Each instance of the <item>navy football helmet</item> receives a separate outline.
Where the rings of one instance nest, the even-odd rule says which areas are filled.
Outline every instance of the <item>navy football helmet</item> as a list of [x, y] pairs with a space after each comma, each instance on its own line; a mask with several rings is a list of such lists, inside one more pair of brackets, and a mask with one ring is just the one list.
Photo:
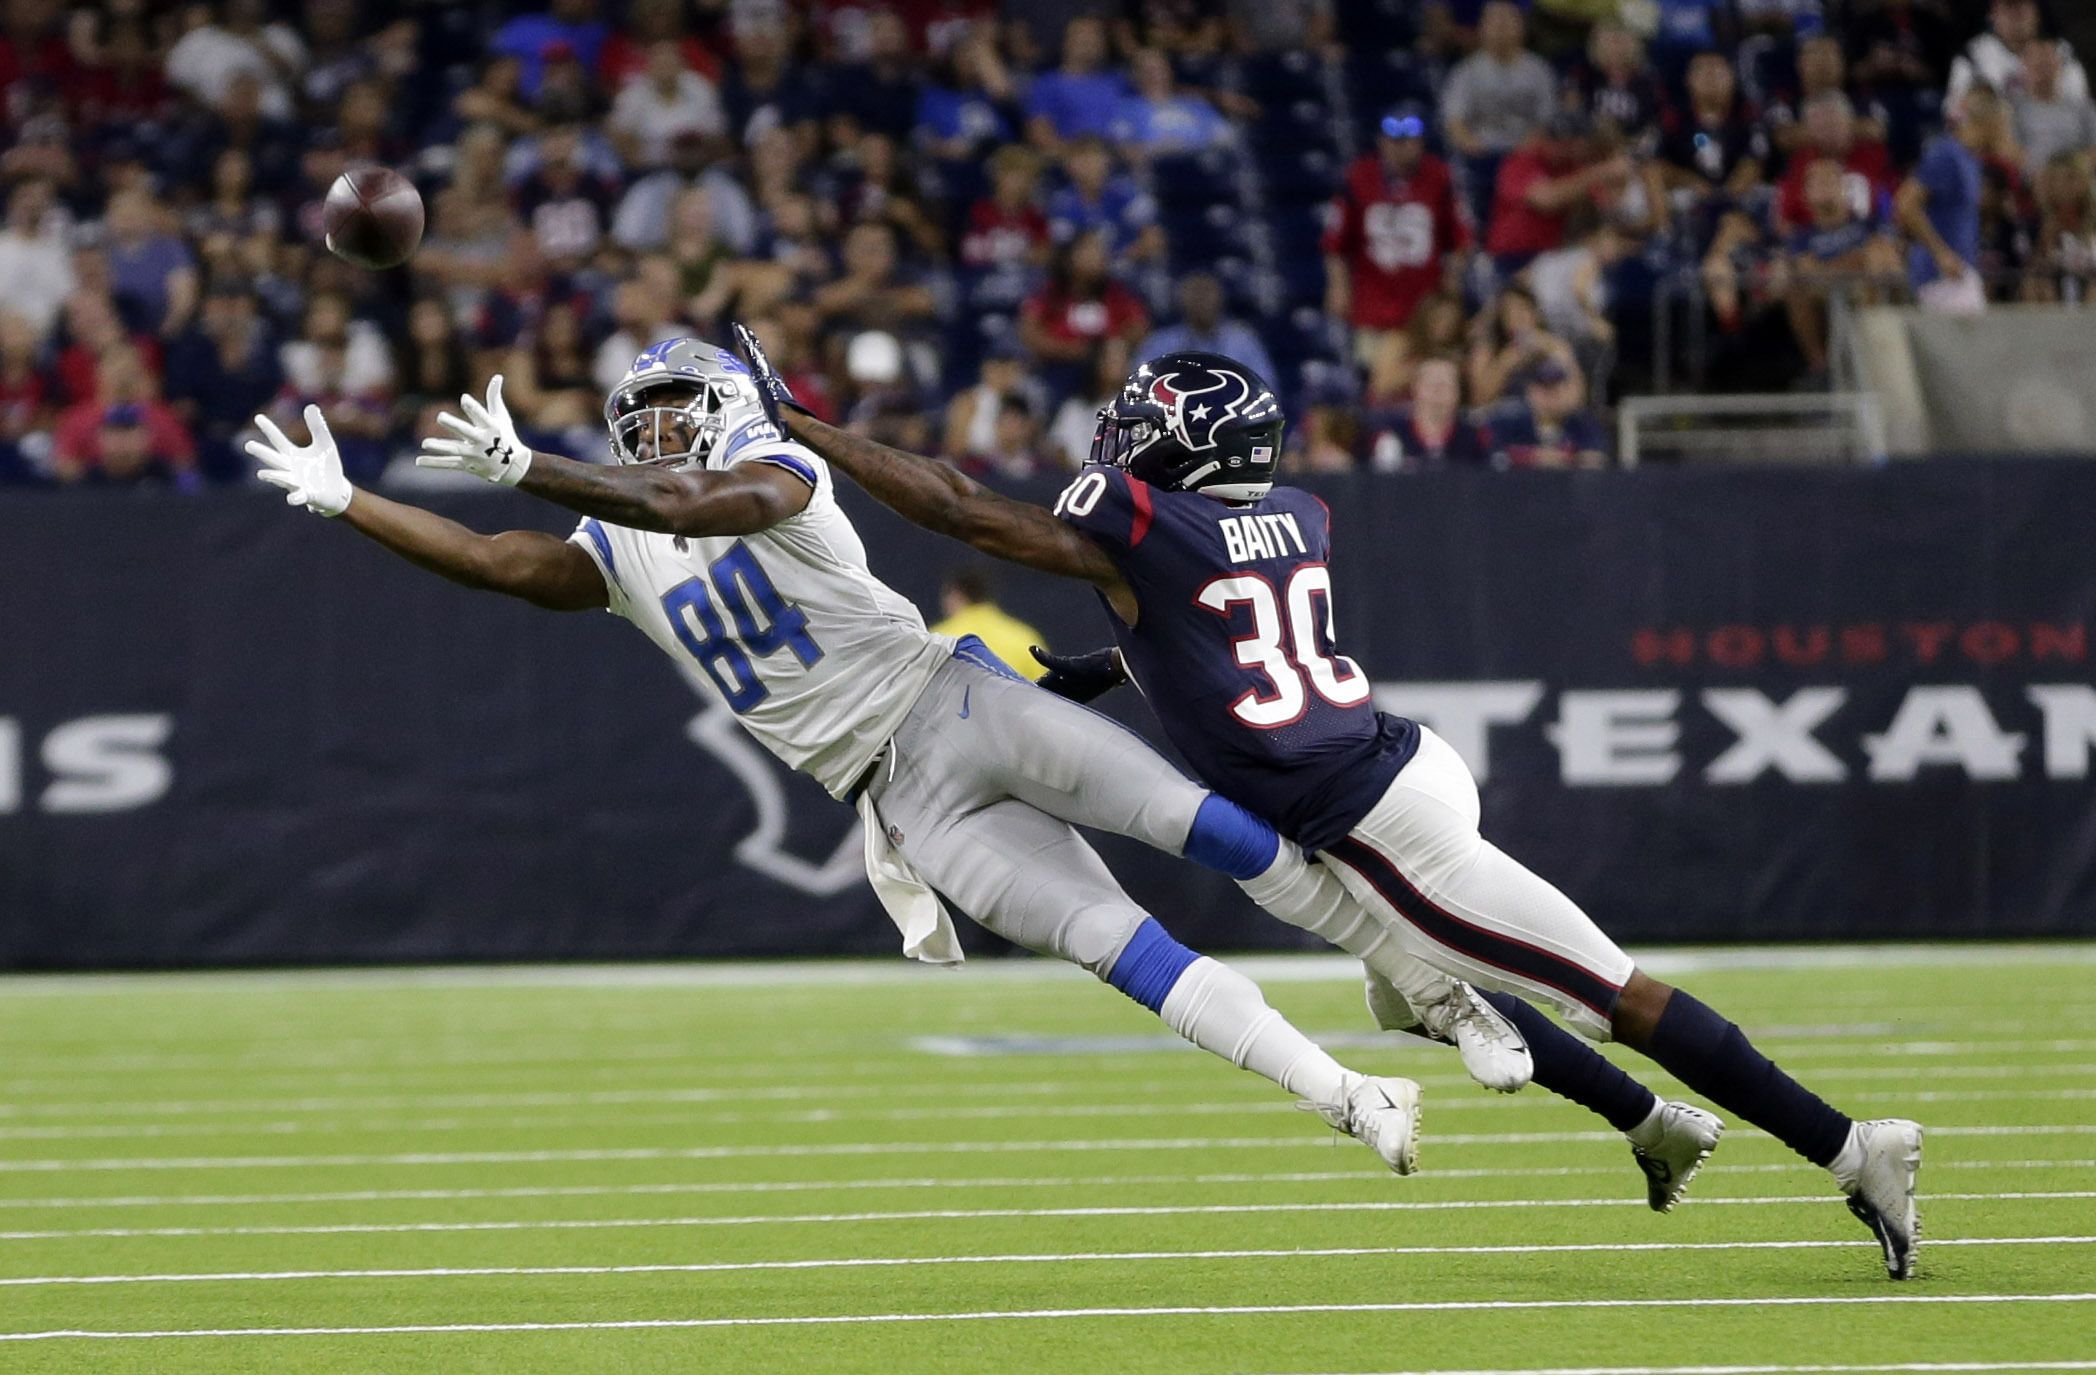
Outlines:
[[1278, 400], [1264, 379], [1244, 364], [1210, 351], [1177, 351], [1139, 365], [1114, 400], [1099, 412], [1090, 461], [1123, 468], [1135, 477], [1166, 490], [1197, 490], [1228, 501], [1258, 501], [1270, 491], [1279, 461], [1284, 420]]

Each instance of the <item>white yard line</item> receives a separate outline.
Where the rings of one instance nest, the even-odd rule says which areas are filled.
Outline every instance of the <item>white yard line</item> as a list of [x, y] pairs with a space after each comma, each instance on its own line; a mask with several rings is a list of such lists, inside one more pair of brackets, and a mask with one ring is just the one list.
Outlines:
[[[1867, 1239], [1841, 1241], [1804, 1239], [1686, 1243], [1603, 1243], [1527, 1245], [1467, 1245], [1035, 1253], [891, 1257], [854, 1257], [759, 1261], [609, 1265], [457, 1267], [78, 1275], [0, 1278], [0, 1287], [31, 1287], [339, 1280], [725, 1273], [934, 1266], [1169, 1262], [1254, 1259], [1273, 1260], [1456, 1255], [1511, 1255], [1872, 1248], [1877, 1244]], [[1938, 1239], [1928, 1246], [2082, 1246], [2096, 1244], [2096, 1236], [2024, 1236]]]
[[[938, 1154], [986, 1154], [1166, 1150], [1331, 1148], [1332, 1135], [1311, 1136], [1070, 1139], [1020, 1141], [785, 1143], [677, 1148], [653, 1147], [466, 1152], [361, 1153], [318, 1155], [76, 1158], [0, 1160], [0, 1173], [56, 1173], [165, 1170], [469, 1165], [601, 1161], [695, 1160], [764, 1157], [835, 1157]], [[1605, 1130], [1573, 1131], [1427, 1134], [1427, 1142], [1438, 1145], [1514, 1145], [1620, 1141], [1620, 1134]], [[2096, 1135], [2096, 1122], [2046, 1125], [1931, 1126], [1932, 1136], [2012, 1137]], [[1734, 1128], [1734, 1138], [1761, 1136], [1752, 1129]]]
[[[1124, 1175], [967, 1177], [962, 1176], [763, 1181], [700, 1181], [610, 1185], [530, 1186], [495, 1188], [370, 1190], [240, 1194], [194, 1194], [0, 1198], [0, 1210], [51, 1209], [268, 1206], [350, 1202], [443, 1201], [538, 1198], [685, 1195], [757, 1195], [777, 1193], [932, 1190], [1200, 1186], [1256, 1184], [1353, 1183], [1388, 1179], [1387, 1170]], [[1422, 1177], [1432, 1182], [1460, 1179], [1521, 1179], [1629, 1176], [1630, 1166], [1435, 1168]], [[1945, 1171], [2096, 1170], [2096, 1158], [1933, 1161], [1927, 1166], [1932, 1175]], [[1810, 1169], [1797, 1161], [1725, 1164], [1724, 1175], [1791, 1173]]]
[[[196, 1072], [289, 1077], [331, 1072], [387, 1084], [422, 1075], [455, 1081], [465, 1069], [483, 1077], [493, 1071], [571, 1067], [569, 1073], [633, 1073], [629, 1067], [665, 1067], [704, 1060], [703, 1049], [689, 1042], [648, 1043], [617, 1038], [591, 1043], [587, 1029], [559, 1042], [538, 1043], [494, 1028], [473, 1042], [416, 1042], [409, 1038], [330, 1038], [319, 1053], [284, 1053], [309, 1043], [271, 1039], [266, 1050], [209, 1049], [97, 1054], [70, 1060], [47, 1052], [43, 1058], [22, 1057], [22, 1064], [39, 1072], [0, 1082], [0, 1093], [77, 1092], [85, 1078]], [[1912, 1022], [1756, 1026], [1754, 1017], [1744, 1021], [1759, 1043], [1784, 1048], [1784, 1056], [1853, 1054], [1862, 1051], [1944, 1056], [2012, 1051], [2020, 1054], [2083, 1052], [2096, 1048], [2096, 1039], [2037, 1039], [2005, 1030], [2012, 1025], [2041, 1031], [2075, 1023], [2067, 1014], [2033, 1024], [2003, 1022], [2004, 1034], [1995, 1038], [1950, 1034], [1974, 1028], [1935, 1004], [1924, 1024], [1946, 1028], [1940, 1036], [1919, 1038]], [[1106, 1036], [952, 1035], [915, 1038], [906, 1048], [966, 1063], [1020, 1054], [1040, 1058], [1193, 1052], [1190, 1044], [1162, 1032]], [[895, 1073], [905, 1085], [919, 1072], [903, 1057], [886, 1052], [871, 1055], [860, 1042], [812, 1036], [778, 1048], [779, 1056], [820, 1055], [833, 1064], [841, 1047], [853, 1061], [856, 1079]], [[1313, 1038], [1335, 1050], [1424, 1049], [1419, 1043], [1387, 1033], [1347, 1028], [1312, 1031]], [[766, 1061], [735, 1072], [711, 1065], [708, 1071], [724, 1079], [768, 1080], [776, 1073]], [[387, 1063], [409, 1050], [413, 1059]]]
[[0, 1341], [133, 1340], [291, 1336], [413, 1335], [452, 1333], [516, 1333], [607, 1330], [643, 1330], [918, 1323], [1081, 1320], [1112, 1318], [1202, 1317], [1307, 1314], [1686, 1308], [1753, 1308], [1798, 1306], [2063, 1304], [2096, 1302], [2096, 1293], [1994, 1294], [1943, 1295], [1920, 1293], [1888, 1293], [1871, 1295], [1740, 1298], [1684, 1298], [1438, 1301], [1211, 1306], [1176, 1306], [799, 1315], [491, 1323], [411, 1324], [345, 1327], [280, 1327], [146, 1330], [64, 1330], [0, 1333]]
[[[957, 1082], [941, 1077], [904, 1084], [800, 1082], [790, 1086], [671, 1086], [606, 1090], [559, 1091], [391, 1093], [121, 1101], [90, 1100], [0, 1104], [0, 1120], [67, 1118], [114, 1119], [253, 1114], [377, 1113], [390, 1109], [479, 1111], [509, 1108], [665, 1105], [878, 1098], [896, 1100], [989, 1097], [1042, 1098], [1094, 1091], [1101, 1077], [1086, 1078]], [[1966, 1078], [2059, 1080], [2096, 1076], [2096, 1061], [2073, 1064], [1945, 1065], [1908, 1066], [1880, 1063], [1812, 1067], [1813, 1079], [1858, 1078], [1895, 1081]], [[1134, 1082], [1110, 1081], [1114, 1092], [1157, 1093], [1182, 1087], [1184, 1081], [1161, 1078]], [[1415, 1074], [1408, 1075], [1427, 1089], [1470, 1089], [1473, 1083], [1465, 1074]], [[1409, 1043], [1391, 1038], [1384, 1047], [1394, 1051], [1414, 1049]]]
[[[1293, 1111], [1290, 1102], [1271, 1100], [1221, 1102], [1159, 1102], [996, 1105], [866, 1109], [826, 1108], [747, 1112], [703, 1110], [679, 1115], [620, 1115], [614, 1120], [621, 1129], [683, 1126], [695, 1128], [729, 1125], [1001, 1120], [1016, 1116], [1044, 1119], [1132, 1118], [1151, 1116], [1269, 1116]], [[0, 1126], [0, 1140], [164, 1139], [181, 1137], [339, 1135], [356, 1132], [390, 1135], [498, 1130], [542, 1130], [604, 1126], [604, 1115], [554, 1115], [501, 1118], [447, 1117], [369, 1120], [186, 1121], [174, 1123], [104, 1123], [88, 1125]], [[2067, 1089], [1888, 1091], [1849, 1093], [1844, 1099], [1855, 1102], [1932, 1103], [2070, 1101], [2096, 1101], [2096, 1088]], [[1569, 1106], [1559, 1099], [1475, 1096], [1434, 1100], [1434, 1116]]]
[[[311, 1096], [144, 1100], [111, 1102], [92, 1100], [0, 1105], [0, 1118], [55, 1117], [146, 1117], [260, 1113], [376, 1112], [386, 1109], [477, 1109], [776, 1101], [805, 1102], [812, 1098], [968, 1097], [1006, 1095], [1018, 1097], [1055, 1096], [1097, 1087], [1084, 1079], [1065, 1080], [912, 1083], [903, 1085], [798, 1081], [788, 1086], [697, 1085], [615, 1090], [337, 1094]], [[1160, 1078], [1121, 1088], [1161, 1090], [1174, 1086], [1174, 1081]], [[1464, 1075], [1443, 1075], [1448, 1087], [1472, 1082]], [[2096, 1075], [2096, 1062], [2078, 1069]], [[765, 1071], [776, 1079], [776, 1066]]]
[[[1317, 1202], [1099, 1206], [1048, 1208], [927, 1209], [841, 1213], [621, 1218], [602, 1218], [164, 1227], [121, 1227], [0, 1231], [0, 1241], [58, 1241], [78, 1239], [499, 1232], [850, 1224], [903, 1221], [1272, 1214], [1466, 1211], [1549, 1208], [1645, 1209], [1643, 1199], [1615, 1198]], [[2051, 1201], [2096, 1199], [2096, 1190], [1929, 1193], [1930, 1204], [1963, 1201]], [[1694, 1207], [1828, 1205], [1837, 1198], [1831, 1191], [1797, 1195], [1696, 1197]]]

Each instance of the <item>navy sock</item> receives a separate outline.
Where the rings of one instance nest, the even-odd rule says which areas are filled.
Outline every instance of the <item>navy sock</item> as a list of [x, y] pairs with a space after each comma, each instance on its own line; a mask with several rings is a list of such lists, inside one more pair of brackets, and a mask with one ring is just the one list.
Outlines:
[[1684, 991], [1675, 989], [1655, 1028], [1649, 1053], [1652, 1059], [1701, 1096], [1766, 1131], [1814, 1164], [1829, 1166], [1846, 1140], [1851, 1120], [1791, 1078], [1753, 1047], [1741, 1029]]
[[1481, 995], [1519, 1030], [1528, 1043], [1533, 1060], [1535, 1084], [1596, 1113], [1618, 1130], [1626, 1132], [1645, 1120], [1658, 1100], [1654, 1093], [1528, 1003], [1508, 994], [1480, 991]]

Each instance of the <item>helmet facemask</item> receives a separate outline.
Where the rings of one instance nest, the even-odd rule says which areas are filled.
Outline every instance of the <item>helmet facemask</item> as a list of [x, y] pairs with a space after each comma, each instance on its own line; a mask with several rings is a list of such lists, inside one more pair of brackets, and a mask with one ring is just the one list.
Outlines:
[[725, 379], [696, 380], [688, 377], [672, 376], [627, 387], [613, 394], [605, 409], [614, 457], [619, 463], [677, 468], [702, 467], [720, 443], [726, 429], [725, 411], [739, 396], [732, 381]]
[[1155, 403], [1129, 399], [1125, 396], [1117, 398], [1098, 411], [1089, 463], [1127, 469], [1135, 457], [1166, 434], [1163, 409]]

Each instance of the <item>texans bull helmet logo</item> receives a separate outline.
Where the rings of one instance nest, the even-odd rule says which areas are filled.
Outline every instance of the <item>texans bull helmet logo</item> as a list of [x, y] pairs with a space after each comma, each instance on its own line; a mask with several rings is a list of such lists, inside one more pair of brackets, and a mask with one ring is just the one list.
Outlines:
[[1227, 422], [1239, 416], [1254, 393], [1251, 383], [1240, 373], [1227, 369], [1206, 369], [1181, 386], [1182, 373], [1175, 371], [1155, 377], [1149, 385], [1149, 396], [1163, 407], [1160, 429], [1178, 441], [1188, 452], [1201, 452], [1217, 448], [1218, 436]]

